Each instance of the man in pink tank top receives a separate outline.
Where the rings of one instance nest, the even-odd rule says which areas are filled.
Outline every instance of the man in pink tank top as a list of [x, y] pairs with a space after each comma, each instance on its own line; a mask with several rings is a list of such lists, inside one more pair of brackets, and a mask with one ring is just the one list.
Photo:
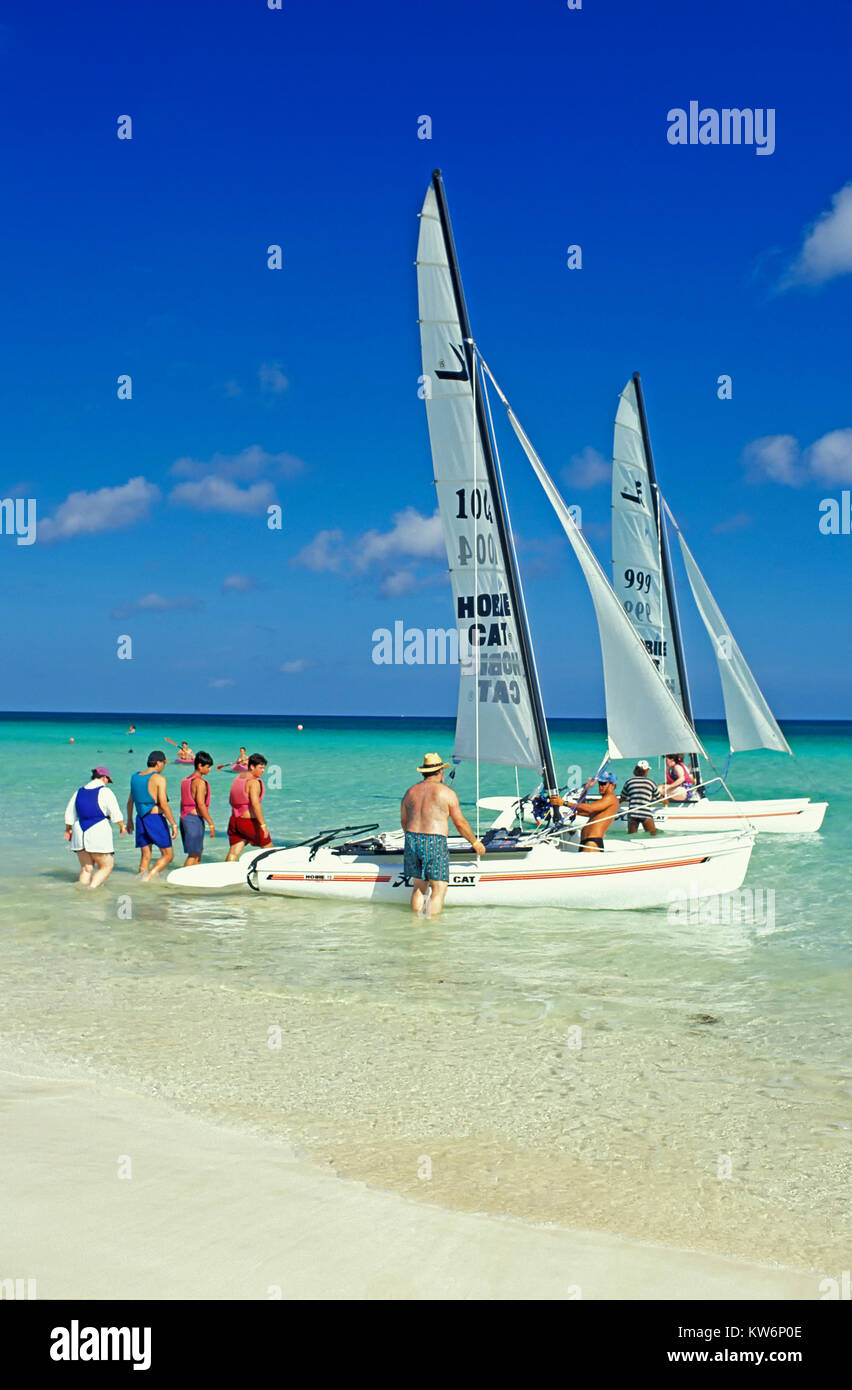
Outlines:
[[184, 868], [200, 863], [202, 859], [205, 825], [211, 836], [215, 836], [215, 828], [209, 813], [211, 790], [207, 777], [211, 770], [213, 761], [211, 755], [201, 749], [194, 757], [194, 772], [181, 780], [180, 831], [186, 856]]
[[226, 862], [236, 861], [248, 843], [261, 849], [272, 845], [262, 810], [264, 787], [262, 777], [268, 761], [262, 755], [254, 754], [249, 757], [247, 772], [238, 774], [234, 779], [229, 798], [232, 810], [228, 828], [228, 836], [231, 847]]

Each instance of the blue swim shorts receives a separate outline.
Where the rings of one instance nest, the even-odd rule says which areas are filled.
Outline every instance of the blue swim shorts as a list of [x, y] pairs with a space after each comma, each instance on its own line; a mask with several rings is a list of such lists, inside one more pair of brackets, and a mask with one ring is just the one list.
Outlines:
[[189, 856], [201, 855], [203, 850], [205, 824], [202, 818], [197, 814], [190, 814], [180, 817], [180, 830], [184, 851]]
[[141, 848], [154, 845], [160, 848], [168, 848], [171, 844], [171, 838], [169, 826], [164, 816], [159, 813], [150, 812], [144, 815], [137, 814], [135, 820], [136, 827], [135, 836], [136, 847]]
[[449, 882], [449, 858], [447, 837], [443, 835], [405, 832], [404, 874], [407, 878], [438, 882]]

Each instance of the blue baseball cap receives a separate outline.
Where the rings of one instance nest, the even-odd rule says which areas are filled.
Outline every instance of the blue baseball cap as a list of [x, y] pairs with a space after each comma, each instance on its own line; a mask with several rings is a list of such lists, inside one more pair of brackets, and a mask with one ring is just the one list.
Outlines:
[[617, 783], [615, 777], [610, 770], [606, 770], [598, 774], [597, 780], [599, 784], [608, 783], [616, 787]]

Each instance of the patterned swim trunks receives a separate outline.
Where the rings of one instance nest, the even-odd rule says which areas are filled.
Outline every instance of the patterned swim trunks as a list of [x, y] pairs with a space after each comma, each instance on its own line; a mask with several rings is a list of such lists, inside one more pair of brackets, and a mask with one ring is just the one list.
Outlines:
[[404, 874], [407, 878], [438, 882], [449, 882], [449, 858], [447, 837], [443, 835], [405, 832]]

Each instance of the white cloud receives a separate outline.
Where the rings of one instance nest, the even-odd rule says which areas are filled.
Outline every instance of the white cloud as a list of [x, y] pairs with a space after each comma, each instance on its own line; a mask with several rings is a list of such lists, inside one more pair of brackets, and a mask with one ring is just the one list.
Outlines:
[[746, 446], [743, 456], [747, 479], [753, 482], [770, 481], [789, 486], [798, 486], [804, 481], [799, 463], [799, 447], [797, 439], [790, 435], [771, 435], [757, 439]]
[[341, 545], [343, 538], [343, 531], [339, 529], [321, 530], [292, 560], [292, 564], [303, 566], [315, 572], [331, 571], [336, 572], [342, 569], [345, 557]]
[[111, 617], [125, 617], [137, 612], [149, 612], [160, 613], [177, 610], [197, 609], [201, 606], [198, 600], [189, 596], [179, 596], [172, 599], [168, 599], [157, 593], [150, 593], [134, 602], [112, 611]]
[[752, 518], [750, 514], [740, 511], [725, 519], [716, 524], [713, 528], [713, 534], [724, 534], [738, 531], [750, 527], [752, 523]]
[[209, 460], [202, 461], [189, 457], [182, 457], [176, 460], [170, 470], [173, 476], [190, 479], [201, 479], [212, 475], [235, 481], [246, 482], [263, 478], [291, 477], [304, 470], [306, 464], [302, 460], [286, 452], [271, 455], [258, 444], [247, 447], [235, 455], [214, 454]]
[[223, 582], [222, 587], [224, 592], [232, 591], [235, 592], [248, 592], [257, 588], [257, 583], [251, 576], [240, 574], [233, 574], [226, 577]]
[[182, 483], [173, 489], [169, 497], [170, 503], [194, 508], [203, 511], [216, 511], [249, 515], [259, 513], [276, 500], [274, 485], [268, 482], [257, 482], [244, 489], [224, 477], [209, 475], [198, 480]]
[[289, 384], [288, 378], [283, 374], [278, 363], [263, 363], [258, 372], [261, 389], [265, 393], [277, 395], [287, 391]]
[[386, 597], [394, 597], [431, 582], [431, 576], [421, 576], [409, 562], [444, 560], [446, 555], [439, 512], [426, 516], [410, 506], [394, 515], [392, 527], [386, 531], [371, 529], [347, 543], [342, 530], [323, 530], [293, 559], [292, 564], [302, 565], [317, 572], [326, 571], [352, 575], [361, 575], [372, 569], [378, 570], [379, 592]]
[[823, 212], [807, 230], [801, 249], [782, 282], [781, 289], [797, 285], [819, 285], [839, 276], [852, 273], [852, 183], [848, 183], [833, 196], [830, 210]]
[[104, 487], [93, 492], [79, 491], [71, 493], [50, 517], [38, 523], [39, 540], [52, 541], [128, 527], [148, 517], [151, 507], [161, 496], [159, 488], [139, 475], [116, 487]]
[[278, 670], [282, 673], [287, 674], [295, 674], [303, 672], [310, 664], [305, 658], [299, 658], [283, 663], [278, 666]]
[[236, 684], [234, 680], [227, 678], [221, 678], [217, 679], [213, 679], [209, 681], [209, 688], [216, 689], [223, 689], [232, 687]]
[[376, 563], [398, 560], [402, 557], [429, 559], [439, 559], [446, 555], [440, 518], [437, 509], [431, 517], [426, 517], [410, 506], [395, 514], [392, 528], [386, 532], [371, 530], [367, 532], [355, 543], [354, 554], [356, 569], [363, 570]]
[[809, 472], [813, 477], [830, 482], [852, 482], [852, 428], [843, 428], [827, 433], [807, 448], [804, 455], [805, 462]]
[[612, 464], [595, 449], [587, 446], [581, 453], [573, 455], [568, 466], [562, 470], [563, 479], [573, 487], [579, 489], [589, 489], [612, 480]]
[[401, 569], [393, 571], [384, 577], [380, 585], [380, 593], [385, 597], [397, 597], [411, 590], [417, 583], [416, 576], [412, 570]]

